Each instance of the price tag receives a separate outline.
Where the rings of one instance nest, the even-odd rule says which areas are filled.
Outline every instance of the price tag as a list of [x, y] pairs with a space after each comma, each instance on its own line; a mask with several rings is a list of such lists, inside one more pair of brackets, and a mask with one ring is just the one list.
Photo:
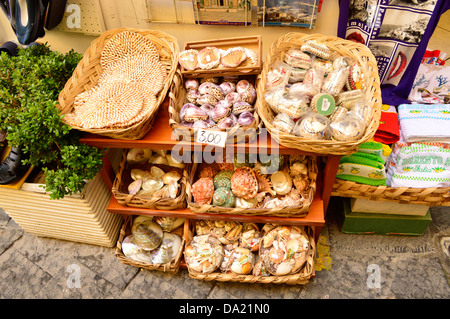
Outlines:
[[227, 138], [227, 133], [222, 131], [199, 129], [197, 132], [196, 142], [220, 147], [224, 148]]

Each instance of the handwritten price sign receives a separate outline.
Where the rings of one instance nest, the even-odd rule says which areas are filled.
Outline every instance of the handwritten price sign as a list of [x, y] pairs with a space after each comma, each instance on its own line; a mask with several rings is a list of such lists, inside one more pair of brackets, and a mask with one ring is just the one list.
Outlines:
[[215, 146], [224, 148], [225, 146], [226, 141], [227, 137], [227, 133], [226, 132], [210, 130], [198, 129], [197, 134], [196, 142]]

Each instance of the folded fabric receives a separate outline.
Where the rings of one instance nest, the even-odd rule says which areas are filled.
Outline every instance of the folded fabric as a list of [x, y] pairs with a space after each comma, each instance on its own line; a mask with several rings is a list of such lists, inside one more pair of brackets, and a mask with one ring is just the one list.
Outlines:
[[384, 165], [384, 160], [378, 155], [361, 152], [357, 152], [351, 155], [341, 157], [340, 165], [339, 166], [336, 177], [340, 179], [352, 181], [363, 184], [374, 185], [372, 186], [386, 185], [386, 177]]
[[398, 106], [400, 128], [402, 136], [406, 142], [450, 142], [450, 132], [449, 128], [450, 122], [450, 104], [438, 104], [434, 105], [418, 104], [402, 104]]
[[358, 147], [358, 152], [360, 152], [378, 155], [378, 156], [382, 156], [383, 152], [383, 144], [379, 142], [372, 141], [368, 141], [368, 142], [361, 143]]
[[397, 111], [395, 107], [389, 105], [383, 104], [381, 110], [379, 126], [374, 136], [374, 140], [386, 144], [392, 144], [398, 141], [400, 133], [399, 132], [399, 120]]
[[393, 187], [407, 187], [418, 188], [441, 187], [450, 187], [450, 149], [435, 145], [431, 145], [423, 143], [396, 143], [388, 161], [386, 176], [387, 176], [387, 185]]
[[427, 64], [421, 64], [419, 68], [412, 86], [408, 99], [412, 103], [435, 104], [443, 104], [450, 93], [450, 66]]

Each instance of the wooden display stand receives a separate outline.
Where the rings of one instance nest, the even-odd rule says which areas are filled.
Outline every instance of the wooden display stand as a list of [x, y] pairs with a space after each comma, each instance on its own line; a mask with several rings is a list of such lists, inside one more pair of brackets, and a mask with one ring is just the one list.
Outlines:
[[[304, 217], [298, 218], [266, 216], [247, 216], [239, 215], [201, 214], [194, 213], [189, 208], [174, 210], [155, 210], [123, 206], [112, 196], [107, 210], [111, 213], [124, 215], [140, 215], [180, 217], [188, 219], [197, 219], [232, 220], [244, 222], [265, 223], [271, 223], [314, 227], [316, 243], [325, 222], [325, 215], [330, 198], [333, 185], [339, 164], [341, 155], [327, 155], [305, 152], [298, 149], [283, 147], [270, 137], [245, 144], [235, 144], [235, 152], [242, 152], [257, 153], [260, 146], [264, 145], [264, 149], [278, 148], [279, 154], [293, 154], [317, 156], [319, 164], [322, 156], [327, 156], [326, 166], [323, 171], [319, 168], [316, 193], [308, 214]], [[175, 141], [172, 135], [172, 129], [169, 125], [168, 99], [167, 97], [159, 109], [153, 129], [140, 140], [122, 140], [99, 136], [94, 134], [86, 134], [80, 141], [91, 146], [102, 148], [131, 148], [171, 150], [175, 144], [189, 147], [193, 150], [198, 148], [203, 149], [205, 145], [197, 143]], [[107, 158], [105, 156], [102, 175], [107, 185], [111, 187], [114, 180], [115, 174]]]

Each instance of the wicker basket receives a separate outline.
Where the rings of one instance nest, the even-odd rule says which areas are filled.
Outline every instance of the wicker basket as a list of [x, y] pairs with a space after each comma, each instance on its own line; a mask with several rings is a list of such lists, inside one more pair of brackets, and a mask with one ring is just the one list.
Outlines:
[[399, 187], [399, 188], [384, 186], [374, 186], [338, 179], [336, 179], [331, 194], [333, 196], [348, 197], [380, 201], [388, 201], [400, 203], [418, 204], [430, 206], [450, 206], [450, 187], [438, 188], [439, 187], [421, 188]]
[[[127, 164], [126, 157], [125, 153], [120, 164], [119, 170], [116, 175], [112, 188], [112, 192], [114, 196], [121, 205], [133, 207], [161, 210], [173, 210], [186, 208], [187, 205], [186, 200], [186, 191], [189, 166], [185, 169], [181, 169], [176, 167], [160, 164], [152, 164], [148, 163], [144, 164]], [[157, 166], [166, 172], [173, 171], [179, 172], [182, 176], [179, 182], [180, 186], [178, 191], [178, 195], [175, 199], [169, 198], [161, 198], [140, 196], [136, 194], [132, 195], [128, 193], [128, 186], [132, 181], [130, 171], [135, 168], [137, 169], [148, 170], [153, 166]]]
[[101, 53], [105, 45], [112, 36], [124, 31], [132, 31], [148, 38], [154, 43], [158, 50], [161, 63], [165, 66], [167, 73], [163, 88], [156, 97], [156, 101], [151, 112], [139, 122], [131, 126], [118, 129], [89, 129], [72, 126], [78, 130], [118, 139], [128, 139], [135, 140], [140, 139], [146, 135], [150, 130], [152, 126], [159, 107], [164, 100], [171, 84], [177, 67], [179, 47], [175, 38], [165, 33], [155, 30], [142, 30], [126, 28], [120, 28], [118, 29], [108, 30], [92, 42], [91, 46], [87, 49], [82, 60], [78, 64], [71, 77], [65, 85], [64, 89], [60, 92], [57, 106], [63, 116], [73, 111], [75, 98], [78, 94], [88, 90], [96, 85], [102, 72], [102, 68], [100, 64]]
[[[197, 174], [202, 166], [202, 164], [193, 163], [190, 170], [190, 179], [187, 185], [187, 200], [190, 210], [199, 214], [204, 213], [228, 215], [264, 216], [291, 217], [301, 218], [307, 215], [311, 204], [315, 195], [318, 170], [317, 162], [315, 157], [308, 157], [308, 175], [311, 181], [308, 200], [304, 202], [304, 205], [299, 206], [267, 208], [230, 208], [213, 205], [203, 205], [193, 202], [191, 187], [197, 178]], [[209, 164], [213, 166], [218, 164]]]
[[[172, 128], [175, 136], [184, 141], [195, 141], [195, 136], [198, 129], [196, 128], [192, 128], [180, 125], [180, 111], [182, 107], [187, 101], [185, 97], [186, 95], [186, 91], [184, 87], [184, 80], [179, 69], [178, 69], [173, 79], [173, 82], [169, 92], [169, 124]], [[245, 127], [236, 126], [228, 129], [223, 129], [220, 131], [227, 132], [227, 143], [244, 143], [254, 141], [256, 138], [259, 130], [262, 125], [257, 112], [254, 112], [255, 120], [252, 125]], [[246, 79], [251, 83], [254, 82], [255, 76], [240, 76]], [[220, 130], [218, 129], [210, 129], [213, 130]]]
[[185, 244], [186, 232], [190, 232], [188, 230], [189, 224], [186, 220], [184, 226], [173, 231], [173, 233], [178, 234], [182, 238], [182, 242], [179, 250], [174, 260], [169, 263], [165, 264], [150, 264], [142, 262], [137, 261], [129, 258], [124, 255], [122, 249], [122, 243], [125, 238], [126, 237], [131, 234], [132, 223], [133, 221], [133, 216], [129, 215], [126, 219], [120, 231], [119, 237], [116, 246], [115, 255], [122, 263], [136, 267], [149, 270], [154, 270], [172, 273], [177, 273], [179, 270], [180, 264], [183, 257], [183, 253]]
[[[195, 279], [209, 281], [215, 280], [216, 281], [224, 281], [248, 283], [279, 284], [307, 284], [311, 278], [315, 275], [315, 262], [316, 246], [314, 238], [314, 230], [310, 227], [305, 227], [309, 237], [310, 246], [310, 250], [305, 264], [298, 273], [291, 275], [278, 276], [272, 275], [268, 276], [252, 275], [242, 275], [231, 273], [223, 273], [219, 270], [207, 274], [199, 273], [188, 267], [189, 276]], [[195, 226], [189, 228], [189, 232], [185, 232], [186, 246], [191, 242], [194, 235], [193, 228], [195, 231]], [[191, 223], [195, 223], [195, 221], [190, 221]]]
[[[335, 37], [316, 34], [308, 35], [295, 32], [291, 32], [279, 38], [279, 39], [272, 44], [263, 65], [263, 69], [258, 79], [257, 87], [258, 97], [256, 104], [259, 115], [265, 126], [275, 140], [283, 146], [321, 154], [340, 155], [348, 155], [357, 151], [358, 146], [362, 143], [367, 141], [373, 137], [379, 125], [379, 121], [381, 112], [381, 92], [377, 64], [375, 58], [368, 48], [361, 44]], [[299, 47], [308, 40], [316, 40], [324, 43], [333, 51], [343, 56], [353, 57], [365, 72], [366, 88], [366, 98], [370, 103], [369, 108], [371, 112], [364, 136], [360, 140], [348, 142], [329, 140], [313, 140], [307, 139], [279, 131], [272, 124], [273, 120], [276, 115], [263, 98], [265, 92], [266, 80], [268, 72], [276, 62], [282, 61], [285, 52], [292, 47]]]

